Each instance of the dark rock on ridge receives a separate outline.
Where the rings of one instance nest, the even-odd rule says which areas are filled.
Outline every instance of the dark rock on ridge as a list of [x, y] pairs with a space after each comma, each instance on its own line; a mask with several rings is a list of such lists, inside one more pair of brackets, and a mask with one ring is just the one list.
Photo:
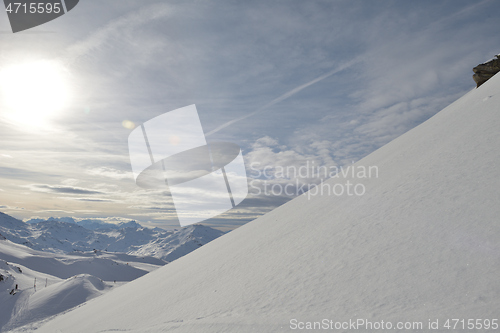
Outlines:
[[495, 56], [496, 58], [489, 61], [485, 63], [480, 64], [472, 69], [474, 73], [473, 78], [476, 83], [478, 88], [480, 86], [500, 71], [500, 54]]

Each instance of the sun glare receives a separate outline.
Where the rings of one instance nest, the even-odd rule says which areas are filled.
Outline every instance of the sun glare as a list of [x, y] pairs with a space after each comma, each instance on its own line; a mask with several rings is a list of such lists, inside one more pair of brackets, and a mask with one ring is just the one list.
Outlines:
[[57, 113], [63, 109], [69, 98], [69, 91], [65, 71], [62, 66], [55, 62], [49, 61], [39, 61], [36, 62], [14, 65], [7, 67], [0, 71], [0, 86], [2, 102], [2, 110], [0, 110], [0, 115], [21, 125], [34, 126], [43, 126], [57, 115]]

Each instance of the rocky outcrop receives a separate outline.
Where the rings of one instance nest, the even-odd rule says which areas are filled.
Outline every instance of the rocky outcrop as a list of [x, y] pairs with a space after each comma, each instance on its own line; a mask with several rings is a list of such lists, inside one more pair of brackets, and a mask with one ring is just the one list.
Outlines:
[[476, 83], [478, 87], [484, 83], [500, 71], [500, 54], [494, 57], [497, 57], [487, 62], [481, 64], [473, 68], [474, 73], [473, 78]]

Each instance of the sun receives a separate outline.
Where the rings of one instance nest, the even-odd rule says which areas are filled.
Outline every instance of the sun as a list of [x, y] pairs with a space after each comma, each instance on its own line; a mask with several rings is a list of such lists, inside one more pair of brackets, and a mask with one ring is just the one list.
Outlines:
[[52, 119], [66, 106], [69, 98], [69, 92], [67, 80], [67, 73], [61, 65], [53, 61], [38, 61], [28, 63], [12, 65], [0, 70], [0, 78], [1, 104], [0, 115], [5, 118], [21, 125], [34, 126], [44, 126]]

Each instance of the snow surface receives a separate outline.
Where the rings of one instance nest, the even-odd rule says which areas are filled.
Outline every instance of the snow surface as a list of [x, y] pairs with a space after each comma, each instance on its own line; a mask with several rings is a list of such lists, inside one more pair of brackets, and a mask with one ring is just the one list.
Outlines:
[[[428, 320], [455, 318], [500, 318], [500, 169], [500, 78], [498, 74], [476, 90], [470, 92], [432, 118], [358, 162], [356, 166], [378, 166], [380, 177], [361, 180], [366, 187], [365, 196], [314, 196], [309, 199], [306, 193], [258, 219], [143, 277], [114, 290], [44, 324], [37, 332], [273, 332], [290, 330], [290, 320], [317, 321], [326, 318], [338, 321], [362, 318], [374, 321], [421, 321], [427, 324]], [[331, 179], [326, 184], [345, 183], [346, 179]]]
[[[0, 240], [0, 260], [15, 263], [31, 269], [38, 272], [52, 275], [60, 278], [65, 279], [78, 274], [91, 274], [105, 280], [130, 281], [143, 275], [165, 264], [162, 260], [150, 257], [140, 257], [124, 254], [104, 253], [100, 252], [76, 253], [70, 255], [58, 254], [33, 250], [23, 245], [16, 244], [6, 240]], [[136, 263], [141, 268], [136, 268]]]
[[[65, 311], [90, 299], [99, 296], [111, 288], [137, 278], [164, 265], [164, 261], [150, 257], [138, 257], [125, 254], [99, 253], [77, 253], [73, 255], [66, 255], [43, 252], [31, 249], [23, 245], [13, 243], [0, 237], [0, 274], [2, 278], [0, 282], [0, 331], [4, 331], [42, 320]], [[19, 289], [14, 289], [17, 284]]]

